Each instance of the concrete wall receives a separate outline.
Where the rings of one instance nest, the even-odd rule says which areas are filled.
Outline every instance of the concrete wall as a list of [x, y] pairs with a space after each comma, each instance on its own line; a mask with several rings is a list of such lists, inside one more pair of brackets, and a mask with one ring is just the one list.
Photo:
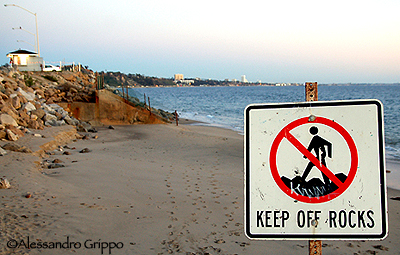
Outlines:
[[31, 56], [27, 58], [27, 65], [18, 65], [18, 70], [21, 71], [42, 71], [43, 63], [43, 58], [41, 57], [33, 57]]
[[152, 114], [146, 109], [140, 107], [136, 107], [122, 98], [107, 90], [97, 90], [97, 103], [85, 103], [81, 102], [65, 103], [60, 104], [63, 108], [72, 113], [73, 116], [78, 119], [84, 121], [89, 122], [93, 125], [112, 125], [135, 124], [160, 124], [168, 122], [168, 121], [156, 115]]

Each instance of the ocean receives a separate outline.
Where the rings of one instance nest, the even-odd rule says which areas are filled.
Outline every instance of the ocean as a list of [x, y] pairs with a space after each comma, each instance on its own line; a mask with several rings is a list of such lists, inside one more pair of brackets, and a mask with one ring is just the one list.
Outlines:
[[[185, 118], [200, 121], [213, 126], [231, 129], [243, 134], [244, 126], [244, 110], [247, 105], [255, 103], [275, 103], [298, 102], [305, 101], [305, 91], [304, 86], [240, 86], [236, 87], [185, 87], [129, 88], [129, 95], [137, 97], [142, 101], [144, 100], [144, 94], [150, 98], [151, 107], [165, 110], [171, 112], [177, 111], [181, 118]], [[377, 99], [381, 101], [384, 107], [384, 121], [385, 135], [386, 157], [388, 159], [400, 161], [400, 89], [400, 85], [318, 85], [318, 101], [342, 100], [359, 99]]]

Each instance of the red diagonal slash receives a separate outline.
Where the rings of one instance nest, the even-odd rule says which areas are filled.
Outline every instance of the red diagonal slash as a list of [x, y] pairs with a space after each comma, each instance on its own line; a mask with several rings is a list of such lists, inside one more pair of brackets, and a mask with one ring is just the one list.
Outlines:
[[304, 155], [323, 173], [338, 187], [340, 188], [343, 184], [326, 166], [322, 165], [320, 161], [310, 152], [307, 149], [303, 144], [299, 141], [289, 132], [285, 132], [285, 136], [288, 140], [291, 143]]

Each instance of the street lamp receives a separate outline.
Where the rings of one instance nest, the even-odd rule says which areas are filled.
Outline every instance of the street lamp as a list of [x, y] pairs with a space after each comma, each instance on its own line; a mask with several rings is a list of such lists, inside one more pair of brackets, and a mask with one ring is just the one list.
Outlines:
[[24, 29], [20, 26], [21, 27], [11, 28], [14, 30], [19, 29], [31, 34], [35, 37], [35, 47], [34, 45], [36, 52], [38, 52], [38, 48], [36, 44], [36, 35], [33, 33], [25, 29]]
[[38, 27], [37, 18], [37, 14], [30, 11], [25, 8], [22, 7], [14, 4], [4, 4], [5, 7], [12, 6], [14, 6], [22, 9], [30, 13], [35, 16], [36, 30], [36, 39], [37, 51], [39, 58], [40, 56], [40, 51], [39, 42]]
[[26, 41], [22, 40], [17, 40], [17, 42], [23, 42], [28, 44], [34, 47], [36, 46]]

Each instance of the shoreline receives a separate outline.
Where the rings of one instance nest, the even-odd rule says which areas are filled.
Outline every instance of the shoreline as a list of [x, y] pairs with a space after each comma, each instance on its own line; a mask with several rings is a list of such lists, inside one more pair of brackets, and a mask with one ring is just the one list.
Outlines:
[[392, 159], [386, 159], [386, 173], [387, 187], [392, 189], [399, 190], [400, 190], [400, 162]]
[[[308, 241], [253, 241], [244, 237], [243, 214], [243, 136], [232, 130], [207, 126], [193, 125], [189, 122], [180, 124], [115, 126], [113, 130], [106, 127], [98, 127], [98, 133], [87, 133], [89, 139], [72, 142], [43, 159], [27, 154], [12, 152], [2, 157], [4, 164], [2, 174], [9, 179], [12, 189], [0, 190], [1, 203], [4, 209], [0, 213], [0, 253], [13, 254], [38, 253], [35, 249], [22, 249], [10, 250], [4, 246], [10, 239], [21, 240], [40, 240], [44, 242], [64, 242], [68, 240], [83, 243], [88, 239], [108, 242], [123, 243], [123, 249], [112, 249], [112, 254], [194, 254], [198, 253], [225, 254], [305, 254], [308, 250]], [[389, 198], [400, 197], [400, 191], [388, 188], [389, 236], [383, 241], [323, 241], [323, 254], [362, 254], [374, 252], [391, 255], [399, 250], [397, 244], [400, 234], [400, 202]], [[72, 248], [66, 250], [54, 249], [41, 249], [42, 254], [101, 254], [99, 249]], [[40, 167], [44, 160], [53, 161], [59, 159], [65, 167], [48, 169]], [[79, 152], [88, 147], [89, 153]]]
[[[386, 179], [387, 187], [395, 190], [399, 190], [400, 192], [400, 161], [392, 158], [388, 158], [385, 156]], [[240, 135], [244, 137], [244, 132], [240, 132], [227, 127], [218, 126], [211, 123], [202, 122], [196, 120], [184, 119], [183, 123], [180, 122], [180, 124], [185, 125], [199, 126], [210, 127], [219, 128], [235, 132]]]

